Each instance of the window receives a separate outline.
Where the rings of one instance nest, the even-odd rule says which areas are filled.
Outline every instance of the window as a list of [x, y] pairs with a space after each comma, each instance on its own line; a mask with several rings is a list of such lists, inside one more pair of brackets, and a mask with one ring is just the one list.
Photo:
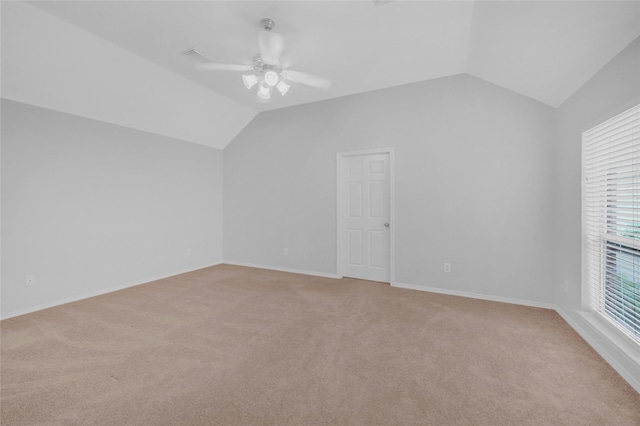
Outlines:
[[587, 297], [586, 302], [590, 308], [628, 337], [640, 345], [640, 104], [583, 133], [583, 250]]

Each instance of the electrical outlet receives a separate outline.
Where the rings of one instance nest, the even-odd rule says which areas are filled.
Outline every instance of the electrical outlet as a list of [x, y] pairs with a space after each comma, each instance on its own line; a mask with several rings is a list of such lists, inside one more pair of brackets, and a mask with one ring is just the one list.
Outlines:
[[568, 293], [569, 287], [569, 282], [568, 280], [564, 280], [563, 287], [564, 293]]
[[283, 254], [284, 256], [288, 256], [288, 248], [284, 248], [283, 250]]
[[185, 254], [186, 256], [190, 256], [191, 254], [191, 250], [190, 248], [186, 248], [185, 250]]
[[448, 273], [451, 272], [451, 264], [449, 263], [444, 263], [444, 272]]
[[26, 275], [26, 285], [29, 286], [34, 285], [35, 283], [35, 276], [33, 275]]

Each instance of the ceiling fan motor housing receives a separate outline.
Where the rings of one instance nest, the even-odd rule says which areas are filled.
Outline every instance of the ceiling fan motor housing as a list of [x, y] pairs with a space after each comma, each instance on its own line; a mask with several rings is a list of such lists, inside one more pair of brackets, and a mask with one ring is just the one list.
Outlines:
[[260, 54], [257, 54], [253, 57], [252, 64], [254, 71], [263, 73], [271, 70], [277, 72], [275, 73], [280, 73], [282, 70], [282, 66], [280, 62], [274, 65], [270, 64], [264, 63]]

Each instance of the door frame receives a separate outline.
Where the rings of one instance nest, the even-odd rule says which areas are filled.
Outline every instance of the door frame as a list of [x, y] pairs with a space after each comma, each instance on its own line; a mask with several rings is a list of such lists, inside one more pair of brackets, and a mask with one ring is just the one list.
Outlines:
[[337, 278], [343, 278], [343, 273], [344, 269], [343, 262], [343, 239], [342, 230], [345, 223], [343, 216], [346, 207], [342, 201], [343, 197], [343, 185], [345, 178], [342, 173], [343, 167], [348, 157], [379, 154], [389, 154], [389, 224], [390, 222], [389, 249], [390, 285], [395, 285], [395, 184], [394, 161], [394, 148], [390, 147], [387, 148], [378, 148], [365, 150], [341, 152], [337, 152], [337, 165], [336, 210], [336, 232], [337, 240], [336, 274]]

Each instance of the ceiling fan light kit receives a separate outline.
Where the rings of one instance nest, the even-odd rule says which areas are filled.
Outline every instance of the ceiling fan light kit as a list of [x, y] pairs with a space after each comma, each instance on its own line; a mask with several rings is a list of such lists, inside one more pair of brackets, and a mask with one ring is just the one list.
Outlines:
[[259, 22], [263, 29], [260, 33], [258, 41], [260, 53], [255, 55], [251, 65], [223, 64], [214, 63], [202, 64], [198, 68], [207, 70], [250, 71], [254, 73], [242, 75], [242, 81], [245, 87], [249, 90], [258, 85], [257, 96], [259, 101], [268, 101], [271, 97], [271, 91], [274, 86], [282, 97], [288, 92], [291, 86], [286, 80], [290, 82], [295, 82], [319, 89], [328, 89], [331, 84], [330, 80], [287, 69], [283, 69], [280, 57], [284, 47], [284, 40], [282, 36], [271, 31], [275, 26], [274, 19], [264, 18]]

